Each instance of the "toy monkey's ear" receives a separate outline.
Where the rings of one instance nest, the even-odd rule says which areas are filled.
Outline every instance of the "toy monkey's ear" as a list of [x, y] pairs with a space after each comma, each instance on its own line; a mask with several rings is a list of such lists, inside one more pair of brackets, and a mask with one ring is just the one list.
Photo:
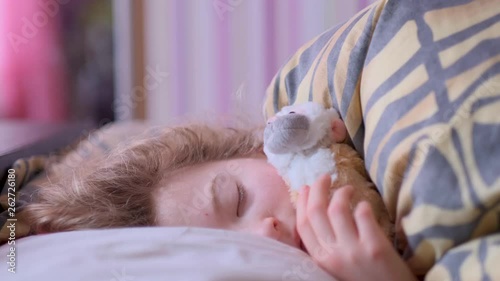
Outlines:
[[339, 143], [344, 142], [347, 136], [347, 130], [343, 121], [339, 119], [334, 119], [332, 122], [331, 126], [333, 139], [336, 143]]

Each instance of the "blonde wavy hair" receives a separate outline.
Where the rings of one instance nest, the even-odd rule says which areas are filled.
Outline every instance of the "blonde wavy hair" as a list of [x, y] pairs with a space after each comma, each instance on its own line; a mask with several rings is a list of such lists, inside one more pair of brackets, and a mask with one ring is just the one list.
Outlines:
[[179, 168], [207, 162], [240, 157], [248, 157], [262, 152], [262, 132], [256, 128], [240, 129], [195, 124], [166, 129], [156, 136], [137, 140], [129, 145], [115, 148], [108, 156], [94, 163], [86, 163], [77, 168], [69, 175], [65, 175], [39, 189], [34, 201], [22, 211], [35, 233], [46, 233], [86, 229], [143, 226], [155, 226], [156, 216], [154, 207], [153, 194], [160, 181]]

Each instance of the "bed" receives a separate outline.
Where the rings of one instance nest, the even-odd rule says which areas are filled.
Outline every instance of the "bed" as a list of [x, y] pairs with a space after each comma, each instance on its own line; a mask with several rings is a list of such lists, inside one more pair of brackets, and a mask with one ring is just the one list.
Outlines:
[[[0, 272], [0, 280], [86, 280], [119, 281], [148, 280], [249, 280], [257, 281], [286, 280], [335, 280], [321, 269], [303, 251], [268, 238], [230, 231], [190, 227], [144, 227], [78, 231], [39, 235], [31, 235], [29, 225], [24, 224], [22, 217], [17, 216], [14, 239], [9, 240], [11, 230], [9, 226], [7, 191], [4, 187], [0, 201], [2, 208], [0, 240], [4, 243], [0, 248], [1, 262], [5, 265]], [[8, 175], [7, 170], [12, 166], [16, 171], [17, 201], [16, 212], [32, 200], [38, 187], [57, 175], [52, 173], [67, 173], [84, 161], [91, 161], [104, 156], [111, 147], [123, 145], [137, 137], [155, 134], [155, 129], [142, 122], [131, 122], [111, 124], [94, 131], [90, 124], [37, 124], [13, 122], [9, 124], [3, 122], [4, 128], [10, 127], [8, 143], [12, 145], [10, 149], [5, 148], [0, 156], [0, 163], [11, 163], [3, 165], [4, 179]], [[54, 172], [47, 172], [44, 168], [51, 161], [56, 162]], [[24, 142], [15, 144], [11, 139], [22, 138]]]
[[[496, 0], [437, 0], [433, 1], [385, 0], [370, 5], [347, 22], [328, 30], [300, 48], [283, 66], [270, 83], [264, 105], [264, 114], [269, 118], [286, 105], [314, 101], [338, 108], [350, 135], [348, 140], [365, 159], [367, 171], [377, 187], [396, 225], [397, 246], [415, 274], [428, 281], [459, 280], [500, 280], [500, 271], [497, 266], [500, 255], [500, 158], [500, 50], [500, 6]], [[148, 246], [138, 233], [149, 233], [155, 240], [161, 229], [146, 230], [122, 230], [107, 230], [86, 233], [66, 233], [27, 238], [19, 241], [19, 249], [27, 249], [41, 241], [38, 256], [50, 253], [50, 247], [59, 239], [68, 243], [72, 236], [83, 238], [103, 235], [109, 239], [88, 239], [89, 249], [108, 247], [118, 233], [128, 239], [137, 233], [135, 253], [148, 252]], [[266, 247], [254, 247], [255, 252], [245, 250], [231, 240], [268, 244], [280, 248], [279, 254], [287, 250], [276, 242], [215, 231], [184, 228], [173, 233], [187, 233], [203, 239], [221, 239], [227, 242], [221, 251], [234, 253], [242, 263], [256, 261], [245, 274], [270, 270], [259, 261]], [[281, 255], [270, 258], [268, 263], [283, 262], [280, 272], [261, 280], [330, 280], [317, 268], [304, 275], [300, 268], [312, 268], [311, 261], [300, 252], [289, 253], [292, 265]], [[98, 157], [117, 140], [143, 126], [119, 125], [99, 132], [98, 138], [70, 152], [74, 159]], [[23, 266], [23, 251], [19, 250], [19, 280], [32, 280], [26, 270], [24, 279], [22, 270], [38, 263], [58, 266], [51, 259], [31, 260]], [[111, 266], [93, 280], [121, 280], [111, 274], [114, 269], [121, 273], [122, 267]], [[117, 264], [132, 262], [137, 256], [124, 254], [109, 258]], [[64, 253], [73, 263], [84, 262], [79, 250]], [[221, 276], [218, 280], [245, 280], [243, 275]], [[201, 263], [193, 264], [193, 270], [207, 270]], [[62, 171], [78, 163], [71, 161], [60, 167]], [[55, 272], [44, 272], [36, 276], [54, 277]], [[300, 270], [289, 276], [282, 268]], [[8, 249], [5, 245], [0, 248], [2, 257]], [[195, 247], [185, 255], [195, 256]], [[55, 250], [65, 252], [56, 246]]]
[[[146, 228], [131, 228], [77, 231], [27, 237], [16, 243], [17, 265], [15, 274], [8, 272], [5, 265], [0, 272], [0, 280], [76, 280], [128, 281], [139, 280], [229, 280], [253, 281], [268, 280], [317, 280], [332, 281], [332, 278], [316, 266], [306, 254], [299, 250], [267, 238], [229, 231], [214, 229], [179, 227], [150, 227]], [[2, 259], [8, 255], [8, 248], [4, 246], [0, 248]]]

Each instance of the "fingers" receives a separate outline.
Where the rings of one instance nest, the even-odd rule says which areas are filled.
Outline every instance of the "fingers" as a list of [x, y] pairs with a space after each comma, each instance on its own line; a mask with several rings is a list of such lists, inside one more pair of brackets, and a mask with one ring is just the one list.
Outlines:
[[356, 209], [355, 214], [356, 224], [359, 231], [359, 235], [361, 240], [368, 241], [373, 241], [377, 243], [382, 240], [386, 240], [385, 236], [378, 224], [374, 215], [371, 207], [369, 203], [364, 201], [359, 203]]
[[319, 243], [326, 247], [325, 243], [334, 240], [334, 232], [330, 223], [327, 213], [329, 202], [329, 194], [331, 183], [331, 179], [329, 175], [326, 175], [319, 178], [312, 186], [309, 193], [306, 210], [311, 226], [317, 238]]
[[301, 190], [298, 197], [297, 204], [297, 230], [301, 238], [302, 242], [306, 248], [309, 254], [313, 255], [313, 252], [320, 247], [320, 245], [316, 238], [316, 236], [312, 228], [310, 223], [306, 212], [308, 196], [309, 196], [309, 191], [310, 187], [304, 186]]
[[352, 186], [348, 186], [338, 189], [334, 194], [332, 200], [328, 209], [328, 214], [330, 222], [333, 227], [335, 236], [338, 241], [350, 242], [354, 242], [358, 240], [358, 230], [351, 211], [350, 205], [352, 196], [354, 191]]

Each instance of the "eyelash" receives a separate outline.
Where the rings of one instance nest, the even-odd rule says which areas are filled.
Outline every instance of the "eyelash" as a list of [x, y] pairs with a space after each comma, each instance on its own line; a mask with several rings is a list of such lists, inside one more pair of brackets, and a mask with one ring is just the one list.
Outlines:
[[241, 205], [245, 198], [245, 191], [242, 185], [238, 183], [235, 185], [237, 186], [238, 194], [238, 202], [236, 212], [236, 216], [239, 217], [240, 217], [239, 210], [240, 212]]

